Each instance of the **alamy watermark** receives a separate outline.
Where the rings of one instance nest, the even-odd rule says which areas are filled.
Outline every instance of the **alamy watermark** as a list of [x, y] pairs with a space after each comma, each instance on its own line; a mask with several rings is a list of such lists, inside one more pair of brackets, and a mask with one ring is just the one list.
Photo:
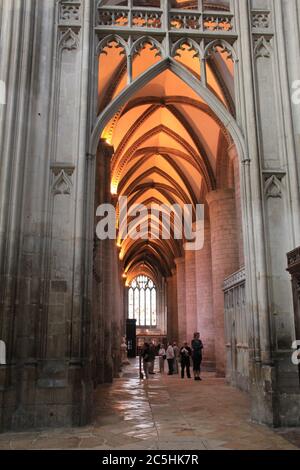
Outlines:
[[184, 240], [184, 249], [187, 251], [197, 251], [202, 249], [204, 245], [204, 205], [198, 203], [193, 211], [192, 204], [179, 205], [151, 204], [150, 207], [142, 204], [132, 204], [129, 208], [127, 197], [119, 197], [118, 215], [115, 206], [111, 204], [102, 204], [97, 208], [96, 215], [100, 220], [96, 227], [96, 231], [97, 237], [101, 240], [111, 239], [112, 240], [125, 240], [129, 238], [133, 240], [158, 240], [156, 239], [168, 240], [172, 239], [179, 240]]
[[0, 80], [0, 105], [5, 105], [6, 103], [6, 85], [4, 81], [2, 80]]
[[293, 89], [292, 96], [292, 100], [293, 104], [298, 105], [300, 105], [300, 80], [295, 80], [292, 84], [292, 91]]
[[300, 340], [296, 340], [298, 341], [294, 341], [292, 345], [292, 349], [294, 349], [294, 351], [292, 355], [292, 363], [295, 365], [300, 365]]

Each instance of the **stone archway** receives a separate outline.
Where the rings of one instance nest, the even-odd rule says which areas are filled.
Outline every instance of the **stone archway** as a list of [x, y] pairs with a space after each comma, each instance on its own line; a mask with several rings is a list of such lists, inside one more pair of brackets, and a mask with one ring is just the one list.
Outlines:
[[106, 124], [133, 95], [146, 84], [165, 70], [169, 69], [193, 90], [199, 97], [203, 99], [220, 120], [222, 124], [229, 132], [238, 150], [240, 161], [244, 160], [246, 156], [245, 142], [240, 129], [233, 117], [213, 94], [206, 88], [191, 74], [183, 67], [171, 57], [169, 57], [162, 60], [157, 64], [151, 67], [128, 86], [115, 98], [97, 118], [94, 124], [90, 142], [89, 151], [90, 155], [95, 155], [100, 136]]
[[[99, 141], [99, 137], [106, 125], [120, 109], [125, 107], [135, 95], [154, 79], [166, 71], [172, 72], [184, 84], [191, 88], [206, 104], [206, 111], [212, 115], [214, 119], [220, 126], [231, 144], [231, 152], [234, 156], [232, 162], [236, 157], [236, 177], [240, 182], [240, 174], [241, 162], [245, 157], [245, 144], [240, 130], [235, 120], [214, 94], [182, 66], [171, 58], [165, 58], [150, 68], [128, 86], [101, 112], [96, 121], [93, 130], [90, 143], [90, 154], [94, 155]], [[221, 286], [225, 278], [239, 268], [239, 263], [235, 262], [236, 254], [233, 247], [231, 254], [233, 262], [227, 266], [223, 272], [218, 275], [210, 273], [210, 277], [206, 289], [210, 289], [211, 298], [206, 298], [207, 305], [202, 310], [202, 316], [206, 307], [211, 314], [218, 310], [217, 318], [213, 321], [219, 325], [216, 333], [210, 325], [210, 337], [206, 338], [210, 349], [207, 362], [212, 367], [216, 363], [215, 354], [217, 350], [217, 367], [220, 374], [225, 374], [224, 317], [224, 296]], [[210, 213], [214, 214], [215, 203], [219, 205], [224, 203], [224, 215], [233, 216], [235, 202], [234, 191], [217, 191], [209, 199]], [[193, 320], [187, 328], [185, 316], [190, 315], [181, 302], [180, 309], [184, 309], [177, 319], [178, 326], [172, 332], [181, 343], [186, 335], [190, 336], [197, 327], [197, 322]], [[220, 236], [213, 246], [215, 252], [225, 249], [232, 238], [233, 231], [226, 240]], [[178, 277], [185, 286], [185, 273], [182, 269], [182, 253], [175, 261]], [[191, 273], [196, 269], [196, 264], [199, 268], [205, 257], [199, 256], [197, 260], [186, 258], [187, 267], [192, 265], [189, 263], [194, 263]], [[97, 158], [106, 158], [105, 143], [102, 141], [103, 151], [98, 147]], [[213, 229], [217, 232], [222, 221], [216, 217]], [[218, 301], [213, 294], [212, 287], [213, 283], [218, 294]], [[244, 189], [243, 173], [241, 171], [241, 181], [242, 193]], [[210, 339], [213, 334], [220, 338], [220, 342]], [[194, 289], [201, 291], [201, 286], [194, 284]], [[205, 321], [198, 325], [205, 330]], [[215, 299], [215, 307], [211, 305], [213, 295]], [[197, 301], [195, 297], [193, 307], [195, 312]], [[161, 126], [156, 132], [163, 131], [165, 126]], [[177, 297], [179, 302], [180, 294], [177, 288]], [[245, 213], [246, 207], [241, 208], [241, 212]], [[216, 262], [217, 264], [223, 261], [219, 258]], [[210, 237], [210, 228], [207, 232]], [[171, 276], [171, 266], [170, 273], [166, 276]], [[239, 223], [242, 224], [242, 216]], [[205, 278], [205, 272], [201, 273]]]

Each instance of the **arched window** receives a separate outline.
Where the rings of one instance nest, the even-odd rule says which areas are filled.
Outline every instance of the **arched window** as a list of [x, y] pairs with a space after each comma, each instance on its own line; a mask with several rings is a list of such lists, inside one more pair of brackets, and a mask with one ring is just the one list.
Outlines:
[[157, 302], [156, 287], [152, 280], [146, 276], [140, 275], [133, 280], [129, 286], [128, 299], [128, 315], [129, 319], [136, 319], [137, 323], [137, 326], [142, 327], [154, 328], [157, 324]]

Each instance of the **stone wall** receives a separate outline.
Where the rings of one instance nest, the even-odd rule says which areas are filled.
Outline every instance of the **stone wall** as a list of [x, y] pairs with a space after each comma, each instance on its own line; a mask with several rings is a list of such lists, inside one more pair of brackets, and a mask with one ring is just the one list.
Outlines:
[[[118, 336], [122, 326], [122, 315], [115, 314], [123, 304], [110, 296], [122, 291], [114, 247], [100, 244], [94, 249], [96, 168], [100, 156], [88, 153], [93, 146], [91, 134], [96, 118], [95, 91], [97, 79], [94, 36], [95, 1], [2, 0], [0, 12], [0, 79], [7, 83], [6, 105], [0, 105], [0, 312], [0, 337], [7, 345], [7, 365], [0, 365], [0, 429], [22, 429], [40, 426], [83, 425], [91, 419], [93, 406], [93, 387], [95, 383], [112, 379], [118, 368]], [[234, 31], [231, 38], [237, 56], [235, 84], [236, 96], [236, 119], [227, 119], [222, 106], [209, 99], [233, 134], [239, 159], [241, 210], [243, 225], [243, 246], [246, 275], [246, 310], [249, 317], [249, 369], [252, 419], [272, 425], [300, 425], [300, 395], [298, 371], [291, 362], [291, 345], [295, 337], [295, 321], [289, 275], [286, 271], [286, 254], [300, 244], [299, 157], [299, 108], [291, 100], [291, 83], [299, 78], [299, 28], [295, 18], [300, 18], [300, 0], [232, 0]], [[209, 194], [211, 238], [213, 302], [215, 342], [209, 333], [210, 361], [214, 360], [214, 347], [218, 373], [225, 374], [224, 309], [223, 280], [240, 267], [242, 257], [234, 244], [242, 238], [231, 221], [235, 218], [236, 194], [227, 192], [217, 199], [217, 194]], [[199, 261], [197, 257], [186, 267], [184, 258], [178, 259], [172, 294], [177, 300], [173, 334], [182, 342], [196, 325], [211, 332], [211, 317], [205, 318], [197, 305], [187, 305], [189, 290], [199, 287], [197, 272]], [[186, 285], [186, 273], [191, 276], [195, 265], [196, 279]], [[99, 278], [93, 278], [93, 264], [100, 265]], [[113, 290], [105, 290], [104, 286], [115, 286]], [[187, 324], [187, 312], [192, 322]]]
[[[0, 72], [7, 85], [7, 98], [5, 107], [1, 107], [1, 211], [0, 234], [1, 284], [0, 301], [1, 311], [0, 336], [7, 346], [7, 365], [0, 365], [0, 429], [23, 429], [36, 427], [82, 425], [90, 421], [92, 417], [94, 384], [111, 379], [119, 370], [119, 350], [123, 318], [122, 285], [114, 247], [108, 252], [97, 244], [93, 259], [95, 211], [96, 158], [88, 154], [88, 146], [90, 77], [87, 72], [90, 66], [92, 2], [86, 1], [71, 2], [65, 1], [5, 0], [1, 5], [1, 57]], [[111, 289], [103, 292], [110, 297], [103, 310], [97, 309], [104, 299], [93, 263], [100, 265], [100, 281], [109, 277]], [[103, 356], [110, 365], [104, 374]]]

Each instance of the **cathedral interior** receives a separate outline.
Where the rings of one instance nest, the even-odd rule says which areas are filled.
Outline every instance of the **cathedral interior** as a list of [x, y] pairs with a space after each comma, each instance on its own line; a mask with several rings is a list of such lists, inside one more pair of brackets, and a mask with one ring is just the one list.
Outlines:
[[[0, 277], [0, 338], [3, 352], [0, 367], [0, 431], [21, 431], [49, 427], [85, 426], [93, 421], [99, 402], [94, 393], [122, 377], [121, 343], [126, 335], [128, 351], [135, 357], [144, 342], [188, 344], [199, 330], [204, 346], [202, 369], [225, 387], [237, 389], [248, 401], [249, 415], [254, 422], [276, 427], [298, 427], [300, 423], [300, 369], [294, 353], [300, 346], [300, 108], [291, 101], [290, 84], [300, 75], [300, 45], [300, 5], [298, 0], [275, 2], [268, 0], [46, 0], [3, 0], [0, 9], [0, 77], [7, 85], [7, 99], [0, 107]], [[203, 242], [200, 248], [187, 250], [188, 238], [176, 216], [169, 216], [169, 236], [162, 236], [167, 233], [168, 207], [190, 208], [192, 227], [197, 225], [197, 209], [203, 207]], [[96, 237], [100, 205], [109, 205], [115, 209], [115, 239]], [[121, 200], [127, 200], [128, 234], [123, 234]], [[148, 210], [137, 219], [133, 219], [140, 205]], [[130, 342], [127, 325], [136, 325]], [[160, 207], [162, 211], [151, 215], [152, 207]], [[132, 236], [144, 227], [143, 237]]]

